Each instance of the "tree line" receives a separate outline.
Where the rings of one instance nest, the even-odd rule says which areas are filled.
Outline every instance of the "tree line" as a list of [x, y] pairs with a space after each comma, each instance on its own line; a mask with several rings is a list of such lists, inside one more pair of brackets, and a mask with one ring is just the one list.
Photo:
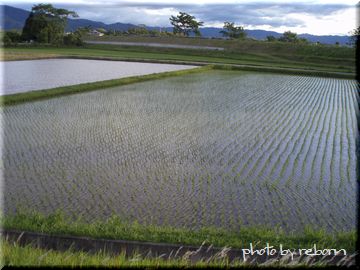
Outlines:
[[[87, 27], [79, 28], [75, 31], [70, 33], [65, 33], [66, 22], [68, 17], [79, 17], [76, 12], [54, 7], [50, 4], [39, 4], [33, 6], [31, 11], [26, 21], [21, 34], [17, 32], [6, 32], [3, 38], [5, 45], [26, 41], [27, 42], [46, 43], [56, 45], [83, 45], [82, 36], [90, 32], [91, 27]], [[169, 17], [170, 22], [173, 27], [173, 32], [157, 30], [150, 30], [144, 25], [129, 29], [125, 31], [115, 31], [117, 30], [108, 31], [104, 29], [98, 31], [108, 35], [139, 35], [162, 36], [170, 36], [174, 35], [179, 36], [189, 37], [190, 35], [201, 36], [199, 28], [205, 23], [197, 20], [194, 16], [184, 12], [179, 12], [179, 15]], [[234, 22], [224, 21], [223, 30], [219, 31], [225, 39], [245, 39], [247, 36], [243, 26], [237, 26]], [[278, 39], [273, 36], [267, 36], [266, 40], [272, 43], [276, 41], [294, 43], [309, 43], [306, 39], [298, 37], [296, 33], [289, 31], [285, 31]], [[360, 26], [351, 33], [351, 37], [350, 43], [354, 44], [360, 32]]]

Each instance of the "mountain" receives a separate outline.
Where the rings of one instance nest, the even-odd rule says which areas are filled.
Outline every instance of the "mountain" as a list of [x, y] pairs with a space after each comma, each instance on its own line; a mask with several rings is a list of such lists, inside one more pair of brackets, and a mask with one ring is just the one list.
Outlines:
[[337, 42], [339, 42], [339, 44], [344, 45], [348, 44], [350, 37], [351, 36], [343, 36], [331, 35], [319, 36], [308, 34], [299, 34], [298, 36], [302, 38], [304, 38], [310, 41], [311, 42], [318, 42], [326, 44], [334, 44]]
[[[22, 9], [6, 5], [0, 5], [2, 12], [0, 16], [0, 21], [3, 21], [2, 29], [7, 30], [17, 29], [21, 30], [30, 12]], [[106, 24], [101, 22], [84, 19], [68, 19], [66, 31], [73, 31], [80, 27], [90, 26], [93, 28], [103, 28], [107, 30], [112, 30], [125, 31], [136, 26], [137, 25], [117, 22], [118, 23]], [[330, 35], [322, 36], [307, 34], [299, 34], [299, 38], [304, 38], [312, 42], [318, 42], [326, 44], [334, 44], [337, 42], [342, 45], [346, 45], [349, 41], [349, 36], [340, 36], [336, 35], [332, 36]], [[266, 39], [267, 36], [271, 35], [277, 38], [283, 34], [272, 31], [260, 30], [245, 30], [248, 36], [249, 37], [260, 40]], [[207, 27], [199, 29], [203, 37], [213, 38], [220, 38], [223, 36], [219, 33], [223, 28]], [[146, 27], [149, 29], [154, 30], [163, 29], [161, 30], [172, 31], [172, 27]]]
[[0, 27], [6, 30], [18, 29], [22, 29], [28, 16], [30, 12], [25, 10], [5, 5], [2, 5], [1, 8], [0, 18], [2, 23], [4, 24]]
[[[2, 17], [0, 21], [4, 24], [0, 27], [5, 30], [21, 30], [23, 27], [28, 16], [29, 16], [30, 12], [22, 9], [6, 5], [1, 6], [3, 18]], [[121, 30], [123, 31], [136, 26], [137, 25], [118, 23], [110, 24], [106, 24], [102, 22], [94, 21], [86, 19], [73, 19], [69, 18], [67, 24], [66, 31], [73, 31], [80, 27], [90, 26], [94, 28], [103, 28], [108, 30], [112, 29], [117, 30]]]

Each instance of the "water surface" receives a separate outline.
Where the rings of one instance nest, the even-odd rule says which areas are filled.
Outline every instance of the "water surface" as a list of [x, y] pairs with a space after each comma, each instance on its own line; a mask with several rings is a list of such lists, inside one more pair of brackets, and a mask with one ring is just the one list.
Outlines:
[[2, 112], [4, 139], [2, 157], [4, 172], [4, 213], [14, 213], [20, 206], [48, 214], [60, 209], [76, 219], [81, 214], [86, 220], [105, 219], [115, 214], [125, 220], [192, 228], [213, 226], [236, 230], [245, 225], [278, 225], [287, 230], [302, 230], [306, 224], [335, 231], [354, 229], [356, 225], [357, 196], [356, 155], [358, 100], [356, 81], [299, 76], [290, 76], [223, 71], [208, 71], [101, 90], [5, 107]]
[[4, 70], [4, 81], [0, 94], [10, 94], [35, 90], [39, 90], [84, 83], [100, 81], [127, 77], [141, 75], [194, 68], [194, 66], [184, 65], [142, 63], [119, 61], [93, 60], [76, 59], [45, 59], [41, 60], [9, 61], [3, 62]]

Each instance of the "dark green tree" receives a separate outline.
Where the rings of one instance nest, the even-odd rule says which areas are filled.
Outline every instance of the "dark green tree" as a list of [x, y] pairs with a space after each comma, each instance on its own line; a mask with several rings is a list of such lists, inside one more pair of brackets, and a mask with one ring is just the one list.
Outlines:
[[294, 43], [298, 41], [298, 39], [297, 34], [290, 31], [285, 31], [287, 32], [284, 32], [282, 36], [279, 39], [279, 41], [286, 42], [290, 42]]
[[3, 41], [5, 46], [14, 45], [15, 45], [20, 42], [21, 42], [21, 34], [19, 32], [15, 31], [6, 31], [3, 36]]
[[148, 35], [149, 33], [148, 28], [147, 30], [146, 26], [147, 25], [142, 24], [138, 25], [139, 26], [133, 28], [129, 28], [127, 31], [129, 35]]
[[274, 36], [270, 35], [269, 35], [266, 37], [267, 41], [272, 42], [277, 40]]
[[241, 26], [235, 26], [235, 23], [233, 22], [224, 22], [224, 24], [223, 29], [225, 29], [219, 32], [222, 33], [224, 37], [226, 37], [238, 39], [238, 38], [242, 39], [246, 37], [246, 32], [245, 32], [243, 27]]
[[172, 15], [169, 19], [171, 23], [173, 26], [173, 33], [179, 35], [190, 36], [188, 35], [193, 31], [196, 36], [200, 36], [201, 35], [199, 29], [199, 27], [203, 25], [203, 22], [199, 21], [196, 21], [195, 17], [188, 14], [184, 12], [179, 12], [179, 13], [176, 17]]
[[82, 46], [84, 43], [82, 37], [88, 33], [89, 32], [89, 28], [87, 27], [80, 27], [75, 31], [71, 33], [67, 34], [63, 37], [63, 41], [64, 45], [74, 46]]
[[296, 42], [300, 43], [301, 44], [309, 44], [309, 41], [305, 38], [299, 38], [299, 40], [298, 38]]
[[353, 30], [349, 32], [350, 36], [349, 41], [349, 45], [350, 45], [354, 46], [356, 43], [357, 39], [359, 39], [360, 35], [360, 26], [359, 26]]
[[32, 40], [41, 43], [61, 44], [63, 42], [64, 32], [66, 24], [67, 18], [70, 16], [75, 17], [79, 16], [73, 11], [71, 11], [64, 9], [59, 9], [55, 8], [50, 4], [39, 4], [33, 6], [28, 18], [25, 23], [22, 33], [22, 39], [26, 41]]

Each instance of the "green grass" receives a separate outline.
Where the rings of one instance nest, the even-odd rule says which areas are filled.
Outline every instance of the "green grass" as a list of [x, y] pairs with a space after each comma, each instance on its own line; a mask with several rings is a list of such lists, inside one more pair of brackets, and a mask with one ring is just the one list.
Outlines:
[[86, 83], [43, 90], [33, 91], [23, 93], [19, 93], [6, 95], [1, 97], [1, 104], [6, 105], [12, 105], [30, 101], [40, 100], [55, 97], [78, 93], [83, 92], [87, 92], [100, 89], [130, 84], [140, 82], [164, 78], [172, 76], [182, 75], [197, 72], [199, 72], [211, 69], [210, 65], [204, 67], [196, 68], [185, 70], [166, 72], [161, 73], [138, 76], [134, 76], [125, 78], [109, 80], [102, 81], [90, 83]]
[[[152, 258], [144, 258], [135, 254], [127, 258], [123, 252], [117, 255], [110, 255], [102, 251], [95, 254], [81, 251], [68, 250], [64, 251], [46, 250], [29, 245], [21, 246], [16, 243], [10, 243], [1, 239], [2, 255], [2, 265], [11, 266], [54, 266], [77, 267], [87, 267], [91, 266], [102, 267], [112, 267], [125, 268], [130, 267], [139, 268], [147, 267], [156, 268], [168, 267], [185, 268], [191, 267], [202, 268], [227, 268], [231, 267], [252, 268], [250, 264], [236, 260], [229, 262], [227, 258], [221, 257], [220, 258], [202, 259], [192, 263], [186, 256], [179, 258], [164, 258], [160, 257]], [[320, 262], [309, 265], [302, 263], [292, 264], [291, 267], [307, 267], [311, 266], [326, 267], [326, 264]], [[282, 267], [286, 266], [286, 262], [276, 262], [276, 261], [266, 266]]]
[[323, 71], [306, 70], [296, 69], [267, 67], [255, 67], [245, 66], [243, 67], [227, 65], [223, 65], [215, 64], [217, 65], [213, 65], [213, 69], [226, 70], [238, 70], [245, 71], [264, 72], [275, 73], [273, 74], [279, 73], [291, 75], [303, 75], [308, 76], [323, 77], [327, 77], [343, 79], [355, 79], [354, 74], [338, 73], [334, 73]]
[[201, 245], [204, 241], [217, 247], [248, 248], [250, 243], [260, 248], [265, 247], [267, 242], [277, 248], [282, 244], [284, 248], [312, 248], [315, 243], [318, 248], [328, 248], [345, 249], [349, 253], [355, 251], [356, 231], [328, 233], [324, 230], [315, 230], [309, 227], [305, 227], [303, 232], [285, 232], [279, 227], [264, 227], [258, 226], [247, 227], [245, 226], [236, 231], [232, 231], [211, 227], [205, 227], [198, 229], [178, 228], [167, 226], [156, 226], [148, 224], [140, 224], [136, 222], [131, 223], [124, 220], [117, 216], [114, 216], [106, 220], [100, 220], [87, 223], [80, 218], [77, 220], [72, 220], [68, 218], [63, 214], [59, 212], [46, 216], [37, 212], [31, 212], [19, 211], [17, 214], [4, 216], [0, 219], [4, 229], [11, 229], [22, 230], [53, 234], [63, 234], [79, 236], [86, 236], [96, 238], [115, 239], [170, 243], [186, 245]]
[[35, 58], [38, 54], [45, 58], [47, 55], [67, 56], [90, 57], [106, 57], [119, 60], [154, 61], [164, 61], [172, 63], [177, 61], [186, 62], [194, 62], [226, 64], [231, 64], [274, 67], [293, 68], [312, 70], [354, 73], [355, 69], [355, 50], [351, 48], [337, 48], [329, 46], [299, 45], [253, 41], [221, 41], [227, 44], [227, 50], [221, 51], [216, 51], [189, 49], [165, 48], [160, 48], [135, 46], [125, 46], [98, 44], [85, 45], [84, 47], [62, 47], [28, 46], [9, 48], [5, 48], [5, 60], [30, 59], [29, 53]]
[[332, 58], [355, 59], [355, 49], [350, 47], [326, 45], [304, 44], [297, 43], [271, 42], [267, 42], [252, 40], [237, 40], [235, 39], [231, 40], [219, 39], [197, 38], [171, 37], [157, 37], [135, 36], [108, 36], [98, 37], [90, 36], [85, 38], [85, 40], [104, 41], [142, 42], [149, 43], [177, 44], [186, 45], [222, 47], [229, 51], [236, 52], [257, 54], [262, 53], [267, 55], [282, 56], [287, 56], [291, 58], [303, 59], [305, 58], [309, 59], [314, 58], [318, 59], [323, 57], [328, 58]]
[[[183, 258], [174, 259], [160, 258], [142, 258], [139, 256], [126, 257], [124, 253], [117, 255], [110, 255], [104, 252], [100, 252], [93, 254], [86, 252], [76, 251], [72, 250], [62, 251], [47, 250], [33, 247], [32, 245], [21, 246], [15, 243], [10, 243], [3, 240], [1, 243], [3, 255], [3, 264], [9, 266], [57, 266], [78, 267], [95, 266], [118, 267], [184, 267], [192, 265], [187, 259]], [[228, 261], [224, 259], [207, 263], [205, 262], [197, 262], [194, 266], [201, 267], [209, 266], [216, 267], [224, 267], [229, 266]], [[232, 266], [241, 265], [241, 263], [237, 262]]]

